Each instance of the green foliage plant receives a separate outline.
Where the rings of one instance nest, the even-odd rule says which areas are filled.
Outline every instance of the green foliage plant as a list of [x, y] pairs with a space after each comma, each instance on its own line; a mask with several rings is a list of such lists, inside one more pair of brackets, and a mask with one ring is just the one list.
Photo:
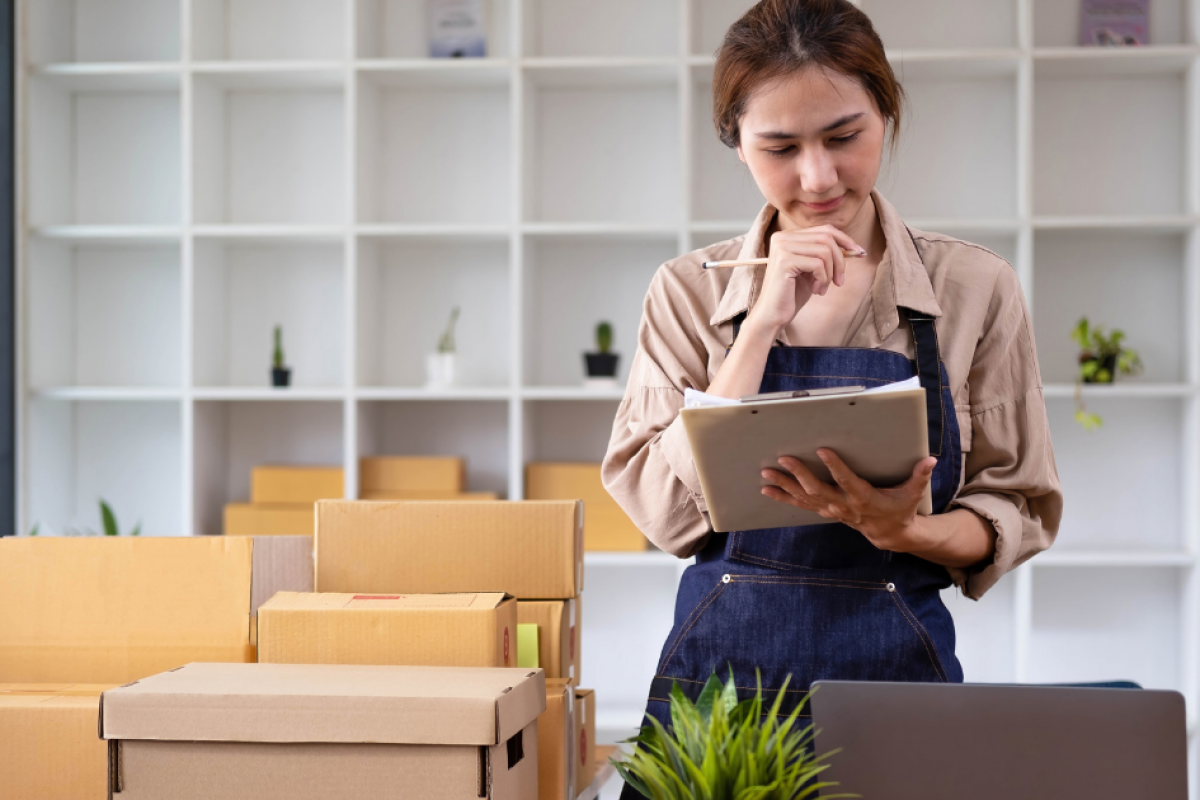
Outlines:
[[448, 323], [446, 328], [439, 339], [437, 346], [437, 352], [440, 354], [456, 353], [456, 344], [454, 331], [461, 310], [457, 306], [452, 309]]
[[[82, 528], [66, 527], [63, 531], [63, 536], [121, 536], [120, 529], [114, 512], [109, 504], [104, 500], [100, 498], [99, 503], [103, 535], [89, 528]], [[140, 536], [142, 525], [140, 521], [130, 532], [128, 536]], [[38, 536], [40, 532], [40, 523], [36, 523], [30, 531], [28, 536]]]
[[[832, 753], [816, 758], [811, 746], [815, 733], [811, 725], [801, 728], [797, 718], [812, 694], [806, 695], [791, 713], [781, 718], [780, 709], [788, 681], [784, 682], [768, 712], [763, 713], [761, 675], [754, 698], [738, 702], [732, 670], [724, 686], [716, 675], [711, 675], [694, 705], [675, 682], [670, 699], [670, 728], [665, 727], [653, 717], [630, 742], [639, 746], [623, 760], [611, 760], [624, 781], [652, 800], [809, 800], [836, 783], [817, 781], [819, 774], [829, 767], [825, 760]], [[826, 797], [853, 797], [857, 795], [826, 795]]]
[[1071, 333], [1072, 340], [1080, 347], [1078, 375], [1075, 388], [1075, 418], [1087, 430], [1094, 430], [1103, 424], [1101, 416], [1087, 410], [1083, 400], [1081, 383], [1114, 383], [1117, 374], [1136, 375], [1142, 372], [1143, 364], [1138, 352], [1123, 345], [1125, 334], [1121, 329], [1113, 329], [1111, 333], [1106, 333], [1104, 326], [1090, 324], [1085, 315], [1080, 319]]
[[284, 355], [282, 343], [282, 327], [279, 325], [274, 326], [273, 335], [274, 343], [272, 361], [272, 366], [277, 369], [282, 369], [285, 365]]
[[613, 335], [612, 325], [608, 322], [599, 322], [596, 328], [596, 345], [600, 353], [609, 353], [612, 347]]

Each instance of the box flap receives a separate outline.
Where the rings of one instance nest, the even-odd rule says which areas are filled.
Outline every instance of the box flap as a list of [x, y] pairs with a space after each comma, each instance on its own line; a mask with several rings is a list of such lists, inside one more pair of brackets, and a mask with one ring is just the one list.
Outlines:
[[291, 592], [284, 591], [274, 595], [264, 606], [267, 610], [324, 610], [359, 609], [375, 611], [393, 611], [461, 610], [474, 611], [497, 609], [510, 596], [503, 593], [386, 594], [374, 594]]
[[259, 607], [280, 591], [311, 592], [313, 584], [313, 540], [311, 536], [253, 536], [253, 563], [251, 613], [256, 616]]
[[578, 595], [583, 581], [582, 503], [569, 501], [486, 501], [472, 502], [402, 501], [396, 502], [322, 501], [317, 504], [316, 574], [315, 589], [326, 592], [413, 593], [504, 591], [523, 599], [565, 599]]
[[188, 741], [289, 742], [491, 745], [503, 742], [534, 720], [545, 708], [545, 678], [541, 670], [399, 666], [196, 663], [103, 693], [101, 731], [105, 739], [136, 739]]
[[217, 537], [109, 537], [79, 538], [0, 538], [0, 667], [0, 676], [9, 681], [124, 683], [196, 660], [243, 661], [252, 659], [248, 620], [251, 604], [252, 540]]

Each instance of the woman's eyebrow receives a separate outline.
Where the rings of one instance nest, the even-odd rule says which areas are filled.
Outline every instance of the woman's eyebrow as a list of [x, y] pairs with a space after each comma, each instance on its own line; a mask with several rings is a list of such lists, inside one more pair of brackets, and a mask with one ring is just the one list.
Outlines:
[[[835, 130], [860, 118], [865, 116], [865, 112], [859, 112], [846, 115], [825, 126], [820, 132], [825, 133]], [[766, 131], [754, 133], [755, 137], [760, 139], [775, 140], [791, 139], [800, 138], [797, 134], [785, 131]]]

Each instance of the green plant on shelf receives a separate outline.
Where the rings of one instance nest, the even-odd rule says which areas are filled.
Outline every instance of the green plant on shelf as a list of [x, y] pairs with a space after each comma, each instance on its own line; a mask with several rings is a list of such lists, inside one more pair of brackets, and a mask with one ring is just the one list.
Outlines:
[[607, 354], [611, 350], [613, 339], [613, 329], [611, 324], [607, 322], [601, 322], [597, 324], [595, 335], [597, 348], [599, 353]]
[[[786, 717], [779, 713], [790, 677], [784, 682], [768, 712], [764, 715], [760, 674], [754, 698], [739, 702], [731, 668], [728, 681], [723, 684], [715, 674], [710, 676], [694, 705], [675, 682], [671, 689], [669, 729], [652, 716], [637, 737], [627, 740], [638, 747], [623, 760], [611, 759], [621, 778], [651, 800], [794, 800], [815, 799], [819, 791], [838, 785], [817, 780], [831, 754], [815, 757], [812, 746], [815, 733], [811, 725], [801, 728], [798, 718], [812, 693], [806, 694]], [[827, 795], [823, 797], [856, 797], [856, 795]]]
[[281, 369], [285, 367], [285, 360], [282, 342], [282, 326], [276, 325], [273, 330], [273, 344], [272, 366], [276, 369]]
[[[120, 530], [116, 516], [111, 507], [103, 498], [99, 502], [102, 530], [102, 534], [86, 527], [77, 527], [68, 526], [63, 529], [62, 536], [121, 536]], [[140, 536], [142, 524], [140, 520], [127, 535], [132, 536]], [[38, 536], [40, 532], [40, 523], [36, 523], [30, 531], [29, 536]]]
[[437, 353], [442, 354], [450, 354], [456, 352], [455, 328], [460, 314], [460, 310], [457, 306], [452, 309], [447, 326], [438, 340], [437, 349]]
[[1081, 348], [1078, 358], [1079, 370], [1075, 384], [1075, 419], [1087, 430], [1094, 430], [1103, 424], [1102, 418], [1093, 412], [1088, 411], [1082, 397], [1082, 383], [1113, 384], [1118, 375], [1138, 375], [1143, 371], [1144, 365], [1137, 351], [1123, 345], [1125, 332], [1117, 328], [1106, 334], [1104, 326], [1090, 324], [1089, 319], [1085, 316], [1080, 319], [1071, 333], [1071, 338]]

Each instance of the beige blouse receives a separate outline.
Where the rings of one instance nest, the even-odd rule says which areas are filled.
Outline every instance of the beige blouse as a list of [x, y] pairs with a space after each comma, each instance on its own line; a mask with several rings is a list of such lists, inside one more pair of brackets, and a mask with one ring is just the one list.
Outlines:
[[[947, 509], [964, 506], [990, 521], [997, 534], [993, 562], [973, 570], [950, 569], [951, 576], [969, 598], [978, 599], [1007, 572], [1052, 544], [1062, 516], [1062, 496], [1052, 448], [1031, 322], [1017, 275], [1005, 260], [980, 246], [935, 233], [907, 229], [892, 206], [878, 192], [873, 194], [887, 246], [868, 301], [861, 306], [842, 346], [888, 349], [914, 358], [911, 331], [900, 323], [899, 305], [934, 316], [941, 354], [948, 374], [962, 440], [963, 462], [961, 485]], [[657, 271], [645, 299], [638, 346], [602, 469], [603, 484], [648, 538], [663, 550], [685, 559], [703, 547], [711, 531], [703, 495], [680, 415], [684, 388], [706, 389], [720, 368], [732, 339], [732, 318], [755, 305], [766, 267], [703, 270], [702, 261], [763, 256], [765, 233], [776, 211], [768, 204], [747, 234], [668, 261]]]

